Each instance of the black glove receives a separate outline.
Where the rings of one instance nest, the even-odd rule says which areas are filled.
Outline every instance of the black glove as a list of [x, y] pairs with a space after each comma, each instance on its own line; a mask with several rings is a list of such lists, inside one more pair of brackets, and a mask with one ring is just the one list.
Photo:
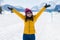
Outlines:
[[14, 9], [9, 7], [7, 8], [12, 11]]
[[14, 9], [9, 7], [7, 8], [12, 11], [10, 12], [13, 13], [12, 10]]
[[43, 7], [47, 8], [51, 6], [52, 5], [47, 5], [47, 4]]

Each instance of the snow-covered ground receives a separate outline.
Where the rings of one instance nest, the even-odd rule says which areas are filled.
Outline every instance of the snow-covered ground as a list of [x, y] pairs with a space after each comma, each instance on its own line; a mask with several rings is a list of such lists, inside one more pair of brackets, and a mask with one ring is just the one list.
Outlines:
[[[54, 16], [53, 14], [53, 18], [52, 18], [50, 13], [44, 12], [38, 19], [35, 25], [36, 33], [36, 40], [60, 40], [60, 14], [56, 12], [53, 12]], [[0, 40], [22, 40], [23, 32], [24, 27], [24, 23], [22, 19], [21, 19], [17, 16], [12, 13], [7, 12], [3, 12], [3, 15], [0, 15]], [[24, 14], [24, 13], [23, 12], [23, 14]]]

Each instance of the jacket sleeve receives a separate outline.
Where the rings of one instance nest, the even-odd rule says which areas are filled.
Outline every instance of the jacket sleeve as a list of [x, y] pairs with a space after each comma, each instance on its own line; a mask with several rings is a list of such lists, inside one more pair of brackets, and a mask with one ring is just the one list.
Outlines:
[[13, 12], [18, 16], [23, 19], [26, 17], [23, 15], [15, 9], [13, 9], [12, 12]]
[[37, 19], [42, 13], [43, 12], [47, 9], [44, 7], [35, 15], [34, 14], [34, 19], [37, 20]]

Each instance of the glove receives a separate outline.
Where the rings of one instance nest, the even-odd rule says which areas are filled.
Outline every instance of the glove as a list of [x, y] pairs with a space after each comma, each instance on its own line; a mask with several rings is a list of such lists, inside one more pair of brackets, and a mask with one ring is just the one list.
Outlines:
[[14, 9], [9, 7], [7, 8], [12, 11], [10, 12], [13, 13], [12, 10]]
[[7, 8], [12, 11], [14, 9], [9, 7]]
[[51, 6], [52, 5], [47, 5], [47, 4], [43, 7], [47, 8]]

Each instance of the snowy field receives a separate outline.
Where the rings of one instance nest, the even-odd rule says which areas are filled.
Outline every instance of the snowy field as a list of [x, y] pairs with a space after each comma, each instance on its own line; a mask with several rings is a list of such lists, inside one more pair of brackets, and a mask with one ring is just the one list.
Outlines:
[[[54, 14], [52, 18], [51, 15], [52, 14], [45, 12], [38, 18], [38, 19], [35, 25], [36, 33], [36, 40], [60, 40], [60, 14], [56, 12], [51, 12]], [[23, 20], [18, 17], [19, 16], [14, 15], [14, 13], [4, 12], [3, 11], [3, 15], [0, 15], [0, 40], [22, 40], [23, 33], [24, 25]], [[23, 14], [24, 14], [24, 13], [23, 12]]]

